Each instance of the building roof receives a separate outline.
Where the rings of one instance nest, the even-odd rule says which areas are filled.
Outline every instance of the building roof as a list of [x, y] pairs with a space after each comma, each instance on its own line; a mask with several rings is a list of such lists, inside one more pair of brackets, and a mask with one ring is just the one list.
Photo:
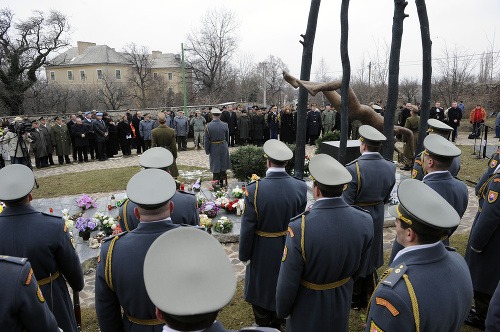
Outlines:
[[[47, 63], [47, 67], [60, 66], [64, 67], [71, 66], [81, 66], [101, 64], [115, 64], [130, 65], [125, 52], [118, 52], [106, 45], [97, 45], [89, 43], [89, 45], [83, 49], [77, 47], [73, 47], [51, 60]], [[153, 53], [148, 55], [153, 61], [152, 69], [169, 68], [181, 68], [181, 61], [180, 56], [172, 53], [162, 53], [155, 50]]]

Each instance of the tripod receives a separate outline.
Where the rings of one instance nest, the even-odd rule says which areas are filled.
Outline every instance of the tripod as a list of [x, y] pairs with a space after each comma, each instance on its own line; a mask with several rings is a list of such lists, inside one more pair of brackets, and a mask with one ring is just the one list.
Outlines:
[[[15, 151], [14, 156], [16, 162], [14, 163], [18, 163], [17, 160], [18, 159], [17, 154], [20, 148], [21, 149], [22, 154], [23, 162], [19, 162], [25, 165], [31, 169], [33, 172], [33, 169], [30, 155], [27, 147], [26, 142], [24, 139], [23, 134], [19, 133], [21, 132], [19, 131], [16, 132], [17, 138], [17, 142]], [[37, 181], [35, 176], [35, 188], [39, 188], [38, 182]]]

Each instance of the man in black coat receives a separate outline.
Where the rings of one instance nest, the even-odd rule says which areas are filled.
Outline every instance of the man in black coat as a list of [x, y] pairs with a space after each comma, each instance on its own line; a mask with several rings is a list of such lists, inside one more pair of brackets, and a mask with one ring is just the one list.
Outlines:
[[95, 134], [96, 150], [96, 156], [99, 161], [104, 161], [108, 159], [106, 155], [106, 141], [108, 137], [108, 132], [107, 127], [102, 118], [104, 114], [100, 112], [96, 114], [96, 119], [93, 124], [93, 129]]
[[89, 162], [88, 157], [87, 150], [89, 145], [88, 136], [89, 127], [83, 124], [82, 120], [80, 118], [76, 118], [76, 123], [72, 127], [71, 134], [73, 135], [73, 139], [74, 143], [73, 144], [76, 149], [78, 160], [78, 162]]
[[77, 159], [77, 153], [75, 145], [75, 138], [73, 134], [72, 133], [72, 128], [74, 124], [75, 126], [77, 116], [74, 114], [72, 114], [70, 118], [70, 122], [69, 120], [66, 125], [67, 125], [68, 131], [70, 135], [71, 139], [72, 147], [72, 155], [73, 161], [76, 161]]
[[307, 113], [307, 134], [309, 139], [309, 143], [311, 146], [315, 145], [315, 142], [318, 138], [322, 129], [321, 114], [319, 110], [316, 106], [316, 104], [314, 104], [310, 107], [312, 107], [311, 111]]
[[458, 127], [460, 126], [460, 122], [462, 118], [462, 112], [460, 108], [459, 109], [458, 104], [455, 100], [452, 104], [452, 107], [448, 109], [448, 124], [453, 128], [452, 137], [452, 141], [455, 142], [458, 134]]
[[91, 118], [93, 117], [92, 116], [91, 112], [86, 112], [84, 113], [85, 119], [83, 123], [87, 128], [88, 129], [87, 136], [89, 144], [88, 150], [92, 161], [93, 160], [95, 159], [96, 145], [95, 134], [93, 126], [95, 120]]
[[445, 117], [444, 110], [441, 106], [440, 102], [436, 102], [435, 105], [436, 106], [431, 107], [429, 115], [430, 120], [431, 119], [436, 119], [440, 121], [444, 122]]
[[133, 115], [132, 120], [132, 124], [135, 130], [135, 145], [137, 150], [137, 154], [140, 155], [144, 149], [144, 142], [142, 137], [140, 134], [140, 122], [145, 118], [142, 116], [142, 112], [138, 111]]
[[236, 135], [238, 131], [238, 121], [236, 112], [233, 109], [231, 105], [229, 107], [230, 117], [228, 122], [229, 130], [229, 145], [234, 148], [236, 140]]

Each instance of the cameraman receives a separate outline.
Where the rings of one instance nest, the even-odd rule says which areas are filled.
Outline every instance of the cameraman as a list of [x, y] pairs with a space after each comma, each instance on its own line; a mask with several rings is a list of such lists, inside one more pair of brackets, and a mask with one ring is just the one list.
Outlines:
[[[24, 125], [22, 117], [16, 117], [13, 122], [9, 127], [9, 131], [5, 135], [5, 140], [9, 145], [9, 152], [11, 159], [11, 164], [18, 164], [29, 165], [24, 155], [29, 156], [29, 146], [32, 140], [29, 136], [28, 132], [24, 130]], [[22, 141], [18, 140], [19, 136], [22, 136]]]

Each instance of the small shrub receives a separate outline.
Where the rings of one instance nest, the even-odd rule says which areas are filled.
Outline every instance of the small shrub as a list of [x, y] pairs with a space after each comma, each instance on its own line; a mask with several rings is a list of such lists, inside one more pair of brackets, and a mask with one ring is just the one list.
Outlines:
[[316, 150], [315, 153], [318, 154], [320, 153], [320, 146], [323, 141], [336, 141], [340, 140], [340, 131], [336, 130], [332, 131], [330, 131], [324, 134], [319, 138], [315, 141], [316, 146]]

